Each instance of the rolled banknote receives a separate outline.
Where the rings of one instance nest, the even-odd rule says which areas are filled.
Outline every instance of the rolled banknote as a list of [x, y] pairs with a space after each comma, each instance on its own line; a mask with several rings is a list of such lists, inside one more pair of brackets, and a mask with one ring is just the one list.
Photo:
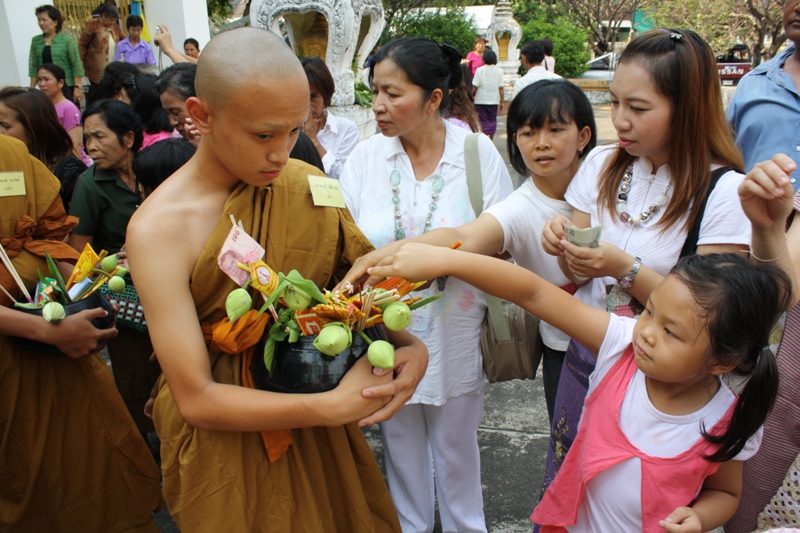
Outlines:
[[[596, 248], [599, 244], [603, 228], [603, 226], [599, 225], [588, 228], [577, 228], [568, 224], [564, 224], [564, 230], [568, 241], [571, 243], [581, 247]], [[587, 277], [575, 275], [575, 279], [579, 281], [584, 281], [588, 279]]]

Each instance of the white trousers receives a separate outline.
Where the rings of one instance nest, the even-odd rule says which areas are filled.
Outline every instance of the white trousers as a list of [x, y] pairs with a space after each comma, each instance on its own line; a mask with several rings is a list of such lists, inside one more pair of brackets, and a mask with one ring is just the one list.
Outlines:
[[434, 527], [435, 499], [437, 495], [443, 533], [487, 532], [485, 521], [481, 486], [480, 461], [477, 432], [483, 414], [484, 394], [482, 389], [479, 394], [451, 398], [442, 406], [419, 404], [406, 405], [391, 419], [380, 424], [389, 489], [404, 533], [431, 533]]

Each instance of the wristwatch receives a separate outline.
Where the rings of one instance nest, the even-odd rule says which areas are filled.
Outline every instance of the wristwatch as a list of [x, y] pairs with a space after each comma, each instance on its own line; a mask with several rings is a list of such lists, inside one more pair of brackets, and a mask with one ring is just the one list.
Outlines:
[[641, 258], [636, 257], [630, 271], [626, 274], [618, 279], [619, 284], [622, 288], [627, 289], [631, 287], [638, 272], [642, 264]]

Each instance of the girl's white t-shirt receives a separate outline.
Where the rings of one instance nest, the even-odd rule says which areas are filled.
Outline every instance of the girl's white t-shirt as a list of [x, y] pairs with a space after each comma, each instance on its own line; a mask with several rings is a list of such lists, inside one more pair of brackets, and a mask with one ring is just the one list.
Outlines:
[[[547, 220], [558, 214], [571, 218], [573, 208], [565, 201], [551, 198], [542, 193], [530, 178], [504, 200], [488, 208], [485, 212], [495, 218], [501, 225], [504, 237], [503, 252], [509, 252], [516, 264], [535, 273], [544, 279], [558, 286], [563, 286], [571, 283], [559, 267], [557, 258], [546, 253], [541, 244], [541, 235]], [[541, 321], [539, 330], [545, 345], [554, 350], [565, 351], [569, 343], [569, 336], [549, 324]]]
[[472, 84], [477, 90], [474, 103], [477, 105], [498, 105], [500, 102], [499, 88], [504, 86], [504, 79], [502, 70], [496, 65], [485, 65], [478, 68], [473, 79]]
[[[399, 138], [376, 135], [360, 143], [349, 156], [340, 178], [340, 185], [346, 204], [358, 226], [372, 244], [378, 248], [396, 240], [393, 195], [390, 175], [395, 168], [401, 176], [398, 192], [402, 226], [407, 238], [417, 237], [423, 230], [432, 200], [434, 177], [440, 174], [445, 180], [437, 199], [430, 229], [461, 226], [477, 218], [470, 203], [465, 167], [464, 142], [469, 132], [444, 120], [446, 132], [444, 153], [435, 171], [423, 181], [416, 180], [412, 166]], [[486, 304], [483, 292], [451, 276], [443, 293], [439, 291], [435, 281], [429, 289], [415, 293], [420, 296], [444, 295], [439, 300], [415, 310], [408, 331], [422, 340], [429, 350], [429, 361], [426, 373], [409, 402], [443, 406], [448, 398], [480, 392], [484, 383], [480, 345], [480, 329], [485, 316]], [[492, 142], [484, 135], [479, 135], [478, 147], [483, 185], [484, 209], [506, 198], [513, 189], [506, 165]]]
[[[598, 182], [607, 160], [617, 149], [617, 144], [597, 147], [588, 156], [569, 185], [565, 198], [574, 208], [591, 216], [591, 227], [600, 224], [604, 225], [601, 240], [615, 245], [632, 255], [640, 258], [645, 265], [665, 277], [678, 260], [689, 229], [684, 227], [689, 211], [688, 205], [685, 216], [665, 231], [656, 225], [666, 209], [661, 209], [652, 217], [636, 226], [621, 221], [617, 213], [610, 214], [598, 204]], [[700, 228], [698, 245], [711, 244], [732, 244], [750, 246], [751, 226], [741, 207], [738, 195], [738, 187], [744, 178], [741, 174], [732, 171], [723, 175], [710, 195]], [[666, 191], [672, 180], [666, 165], [661, 167], [654, 173], [648, 159], [639, 157], [634, 161], [633, 175], [627, 201], [628, 212], [637, 215], [655, 203], [656, 199]], [[606, 309], [606, 286], [618, 284], [614, 277], [594, 278], [579, 288], [575, 296], [585, 303], [600, 309]], [[668, 195], [671, 201], [672, 193], [671, 186]]]
[[[621, 407], [619, 423], [623, 433], [644, 454], [656, 457], [675, 457], [685, 452], [702, 439], [701, 428], [711, 429], [725, 414], [737, 398], [722, 381], [719, 390], [707, 404], [697, 411], [688, 415], [676, 416], [660, 412], [651, 402], [648, 396], [644, 374], [638, 369], [629, 385]], [[572, 533], [606, 533], [610, 531], [642, 531], [641, 494], [641, 459], [631, 458], [601, 472], [589, 481], [579, 506], [577, 524], [566, 528]], [[589, 378], [589, 394], [591, 394], [631, 344], [636, 320], [611, 314], [608, 331], [598, 354], [596, 368]], [[762, 427], [747, 442], [744, 449], [733, 459], [739, 461], [749, 459], [758, 451], [763, 433]]]

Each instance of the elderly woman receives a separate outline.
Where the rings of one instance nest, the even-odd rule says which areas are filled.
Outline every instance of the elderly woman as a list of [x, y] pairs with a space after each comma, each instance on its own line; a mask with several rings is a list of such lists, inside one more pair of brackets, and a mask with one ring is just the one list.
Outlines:
[[470, 76], [474, 78], [477, 69], [484, 65], [483, 56], [486, 49], [487, 40], [480, 36], [476, 38], [473, 51], [469, 52], [466, 57], [466, 62], [470, 70]]
[[60, 11], [51, 5], [42, 5], [35, 10], [39, 27], [42, 31], [42, 35], [37, 35], [32, 38], [29, 59], [30, 88], [36, 87], [39, 67], [46, 63], [53, 63], [64, 69], [70, 96], [74, 101], [79, 102], [83, 97], [80, 85], [84, 70], [78, 47], [74, 40], [66, 34], [61, 33], [64, 20]]
[[310, 114], [303, 130], [315, 146], [321, 158], [327, 175], [332, 178], [338, 179], [347, 158], [359, 141], [359, 134], [357, 126], [353, 121], [335, 116], [328, 111], [335, 88], [334, 81], [330, 72], [323, 60], [317, 57], [300, 59], [308, 79], [310, 91]]

